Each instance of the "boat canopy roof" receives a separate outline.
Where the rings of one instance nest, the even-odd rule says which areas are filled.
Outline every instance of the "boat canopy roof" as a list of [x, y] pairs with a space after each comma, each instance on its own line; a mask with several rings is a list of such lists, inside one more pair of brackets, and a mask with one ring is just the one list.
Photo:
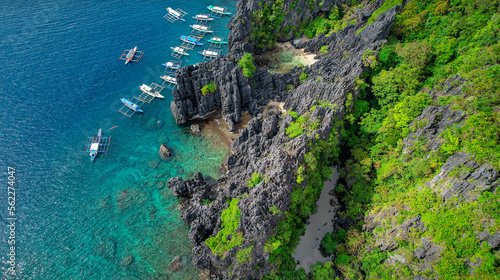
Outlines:
[[99, 143], [92, 143], [90, 148], [91, 152], [93, 150], [98, 150], [99, 148]]

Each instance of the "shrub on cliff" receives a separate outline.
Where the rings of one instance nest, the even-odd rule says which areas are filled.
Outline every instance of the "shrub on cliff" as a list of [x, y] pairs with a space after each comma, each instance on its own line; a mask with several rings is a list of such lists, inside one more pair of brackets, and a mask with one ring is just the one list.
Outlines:
[[[241, 211], [238, 206], [239, 199], [233, 198], [230, 203], [229, 207], [222, 211], [221, 218], [221, 229], [216, 236], [208, 238], [205, 242], [210, 248], [213, 254], [220, 256], [224, 259], [227, 252], [236, 247], [240, 246], [244, 242], [243, 233], [241, 232], [236, 232], [236, 230], [239, 226], [241, 215]], [[231, 235], [229, 239], [228, 238], [229, 235]]]
[[248, 78], [253, 78], [253, 75], [256, 70], [256, 67], [253, 62], [253, 55], [250, 53], [245, 53], [238, 63], [239, 66], [242, 70], [244, 76]]
[[210, 82], [209, 84], [201, 88], [201, 91], [203, 95], [205, 95], [209, 93], [212, 93], [216, 91], [216, 84], [214, 82]]

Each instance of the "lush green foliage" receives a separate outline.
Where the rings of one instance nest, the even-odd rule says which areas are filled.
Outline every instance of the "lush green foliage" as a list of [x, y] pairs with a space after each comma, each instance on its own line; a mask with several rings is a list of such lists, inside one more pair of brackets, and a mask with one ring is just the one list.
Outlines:
[[[377, 20], [379, 16], [380, 15], [386, 12], [390, 9], [396, 5], [401, 5], [403, 1], [404, 0], [386, 0], [381, 7], [374, 11], [368, 20], [366, 26], [371, 24]], [[364, 27], [360, 29], [357, 33], [360, 33], [364, 28]]]
[[252, 28], [250, 36], [250, 41], [258, 48], [271, 48], [275, 46], [276, 42], [279, 37], [280, 26], [283, 20], [285, 14], [282, 10], [283, 4], [283, 0], [278, 0], [271, 3], [263, 2], [259, 3], [260, 9], [252, 13]]
[[290, 111], [289, 114], [295, 118], [295, 119], [285, 131], [287, 135], [291, 138], [294, 138], [299, 136], [305, 133], [309, 134], [311, 132], [317, 129], [321, 123], [319, 119], [317, 119], [311, 120], [311, 114], [307, 113], [301, 116], [297, 116], [296, 112]]
[[257, 173], [253, 173], [251, 178], [248, 183], [248, 187], [251, 188], [257, 185], [263, 181], [263, 176], [261, 174]]
[[308, 75], [306, 72], [302, 72], [301, 77], [300, 75], [299, 80], [301, 83], [305, 81], [306, 79], [307, 81]]
[[236, 257], [238, 262], [238, 265], [240, 265], [251, 260], [252, 258], [252, 252], [254, 247], [253, 245], [245, 249], [242, 249], [236, 253]]
[[322, 53], [327, 54], [328, 52], [328, 46], [324, 45], [326, 46], [322, 46], [319, 51]]
[[335, 272], [333, 268], [333, 263], [331, 262], [327, 262], [324, 264], [320, 262], [316, 262], [318, 263], [311, 265], [310, 269], [311, 277], [312, 279], [321, 280], [333, 280], [335, 276]]
[[340, 242], [345, 241], [346, 237], [346, 233], [344, 229], [339, 229], [336, 234], [328, 233], [326, 233], [321, 242], [321, 246], [326, 254], [331, 254], [335, 251], [337, 247]]
[[270, 209], [269, 207], [269, 212], [270, 210], [271, 214], [276, 215], [281, 215], [282, 211], [281, 213], [281, 210], [278, 209], [276, 205], [273, 205]]
[[[389, 43], [378, 52], [378, 61], [373, 53], [365, 53], [363, 60], [370, 61], [370, 67], [362, 78], [367, 85], [361, 91], [344, 123], [342, 148], [345, 165], [342, 178], [347, 184], [339, 184], [336, 190], [342, 195], [346, 210], [344, 214], [354, 218], [364, 215], [383, 214], [385, 210], [397, 210], [395, 216], [385, 218], [386, 223], [376, 227], [373, 232], [362, 232], [361, 223], [350, 227], [345, 241], [338, 244], [335, 266], [345, 278], [412, 278], [420, 272], [413, 270], [423, 262], [412, 257], [411, 251], [421, 246], [421, 239], [425, 237], [444, 249], [439, 258], [424, 274], [427, 278], [458, 279], [471, 274], [466, 262], [482, 260], [473, 273], [477, 279], [493, 279], [499, 275], [500, 255], [476, 238], [476, 233], [484, 231], [495, 232], [500, 229], [500, 196], [498, 192], [477, 192], [477, 200], [464, 201], [459, 197], [443, 202], [440, 191], [421, 186], [434, 177], [450, 156], [458, 152], [469, 152], [479, 164], [486, 163], [500, 170], [500, 115], [498, 108], [500, 101], [500, 43], [500, 1], [462, 0], [426, 0], [409, 2], [397, 19]], [[425, 120], [411, 124], [424, 108], [430, 105], [439, 106], [451, 105], [453, 109], [465, 112], [467, 117], [464, 123], [449, 128], [440, 135], [443, 144], [437, 151], [430, 151], [425, 139], [416, 139], [409, 155], [403, 152], [403, 141], [410, 132], [427, 124]], [[414, 231], [399, 240], [397, 252], [387, 254], [374, 249], [384, 234], [418, 214], [427, 228], [425, 233]], [[431, 98], [427, 92], [432, 88], [436, 91], [443, 89], [441, 83], [457, 74], [467, 82], [463, 95]], [[406, 264], [389, 265], [383, 261], [391, 254], [405, 255]], [[449, 175], [455, 177], [462, 172], [470, 172], [463, 167]], [[389, 8], [390, 0], [383, 5]], [[331, 237], [326, 243], [332, 245]]]
[[343, 5], [339, 6], [335, 5], [333, 7], [328, 14], [324, 14], [319, 17], [317, 17], [311, 22], [307, 24], [303, 31], [304, 35], [310, 38], [313, 38], [317, 36], [321, 33], [328, 35], [333, 32], [337, 32], [343, 29], [349, 25], [353, 25], [356, 23], [356, 19], [353, 18], [354, 10], [358, 7], [350, 7], [352, 3], [349, 5]]
[[[239, 199], [233, 198], [230, 203], [230, 205], [226, 209], [222, 211], [221, 218], [221, 229], [216, 236], [208, 238], [205, 242], [210, 248], [213, 254], [220, 256], [224, 259], [226, 253], [230, 250], [243, 244], [244, 240], [242, 232], [236, 232], [236, 230], [239, 226], [241, 216], [241, 212], [238, 206]], [[231, 235], [229, 239], [228, 238], [229, 235]]]
[[209, 93], [212, 93], [216, 91], [216, 84], [214, 82], [210, 82], [209, 84], [201, 88], [201, 91], [203, 95], [205, 95]]
[[[337, 158], [339, 153], [338, 146], [338, 136], [332, 132], [327, 141], [317, 139], [309, 144], [310, 151], [305, 155], [304, 164], [304, 181], [308, 184], [297, 184], [292, 192], [289, 210], [284, 213], [283, 218], [278, 227], [277, 233], [270, 237], [266, 243], [265, 250], [271, 253], [270, 260], [278, 269], [264, 279], [305, 279], [305, 272], [302, 270], [295, 271], [296, 264], [291, 256], [299, 241], [299, 237], [305, 230], [305, 223], [309, 216], [315, 209], [315, 203], [319, 197], [322, 189], [324, 180], [331, 175], [331, 166]], [[318, 268], [320, 275], [333, 271], [329, 265], [327, 268]], [[334, 126], [338, 128], [338, 124]]]
[[255, 73], [256, 69], [256, 67], [253, 62], [253, 55], [250, 53], [245, 53], [238, 63], [239, 66], [242, 70], [244, 76], [248, 78], [253, 78], [253, 74]]

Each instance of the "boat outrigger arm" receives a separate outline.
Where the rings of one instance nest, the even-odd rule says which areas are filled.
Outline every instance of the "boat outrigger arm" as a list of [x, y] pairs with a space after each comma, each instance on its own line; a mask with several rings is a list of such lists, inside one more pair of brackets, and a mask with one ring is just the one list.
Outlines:
[[178, 20], [182, 21], [186, 21], [183, 18], [187, 13], [180, 9], [175, 9], [175, 10], [169, 7], [166, 9], [168, 13], [164, 15], [164, 18], [173, 23], [174, 22]]
[[99, 153], [107, 153], [111, 139], [111, 137], [103, 137], [102, 134], [102, 129], [99, 129], [98, 135], [94, 136], [88, 137], [84, 153], [89, 153], [92, 162], [93, 162]]
[[119, 60], [125, 60], [125, 64], [127, 64], [131, 62], [136, 62], [138, 63], [141, 59], [144, 53], [145, 52], [139, 51], [137, 51], [137, 46], [136, 46], [132, 49], [128, 49], [124, 50], [124, 51], [120, 57]]

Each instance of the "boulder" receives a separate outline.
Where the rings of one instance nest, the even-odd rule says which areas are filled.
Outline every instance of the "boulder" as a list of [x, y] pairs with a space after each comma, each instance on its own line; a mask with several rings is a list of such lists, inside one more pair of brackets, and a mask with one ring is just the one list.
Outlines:
[[180, 256], [176, 256], [173, 261], [168, 265], [168, 270], [171, 272], [175, 272], [181, 269], [182, 269], [182, 257]]
[[172, 156], [171, 149], [171, 148], [164, 144], [161, 144], [159, 149], [159, 153], [160, 155], [164, 160]]

